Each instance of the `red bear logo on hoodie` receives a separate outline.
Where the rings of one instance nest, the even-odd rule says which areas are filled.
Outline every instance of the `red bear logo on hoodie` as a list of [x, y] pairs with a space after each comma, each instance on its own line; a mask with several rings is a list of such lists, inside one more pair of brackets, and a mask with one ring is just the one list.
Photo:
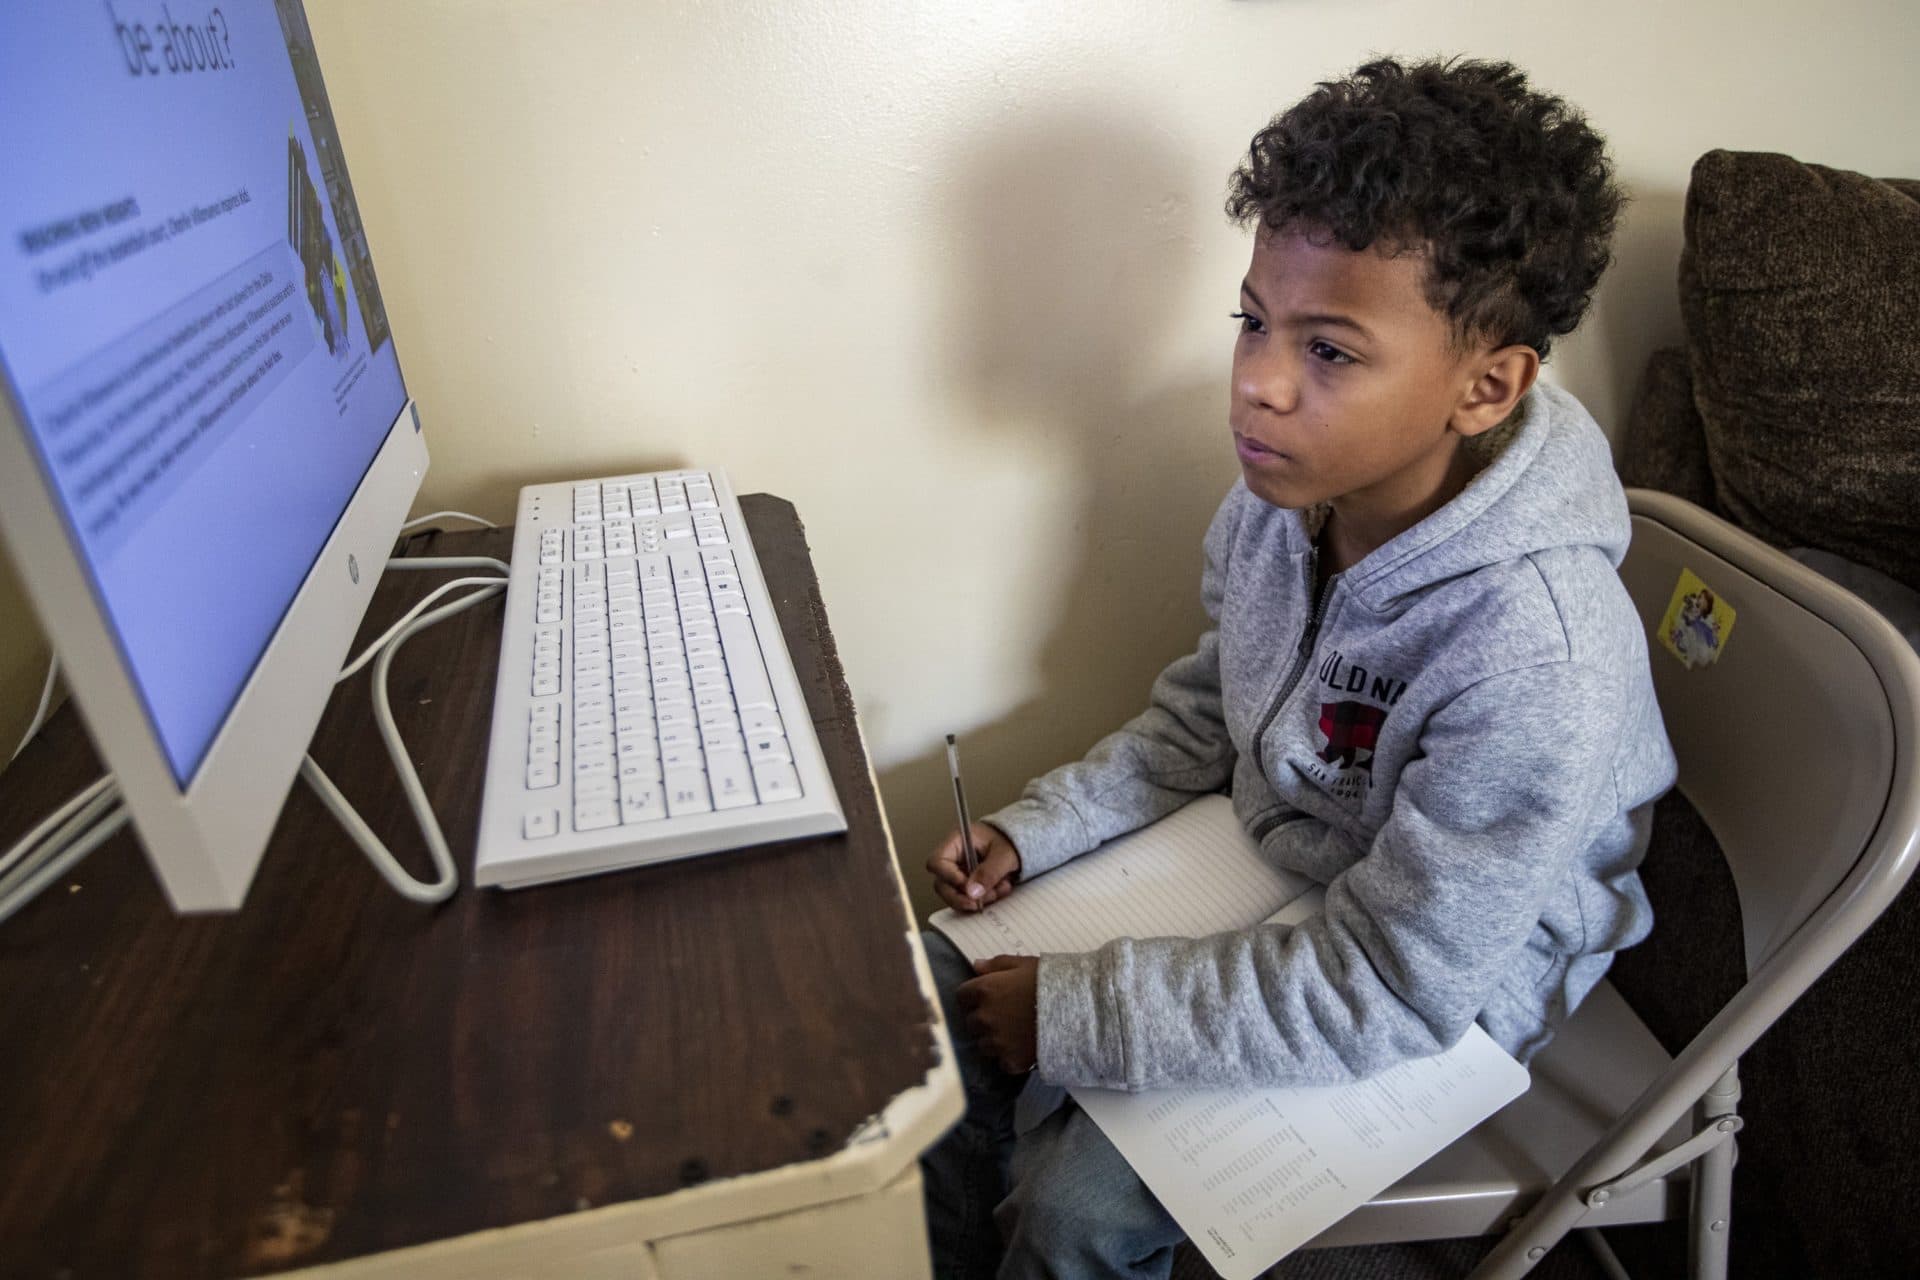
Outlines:
[[1319, 729], [1327, 739], [1327, 745], [1317, 754], [1322, 761], [1344, 768], [1357, 766], [1369, 772], [1379, 733], [1387, 714], [1386, 709], [1357, 701], [1322, 703]]

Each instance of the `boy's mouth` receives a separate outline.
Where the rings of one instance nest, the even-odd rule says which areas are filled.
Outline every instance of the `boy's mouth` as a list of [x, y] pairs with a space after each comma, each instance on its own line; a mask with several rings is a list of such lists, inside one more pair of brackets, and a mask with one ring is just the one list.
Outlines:
[[1233, 432], [1236, 450], [1242, 461], [1255, 463], [1284, 461], [1288, 456], [1237, 432]]

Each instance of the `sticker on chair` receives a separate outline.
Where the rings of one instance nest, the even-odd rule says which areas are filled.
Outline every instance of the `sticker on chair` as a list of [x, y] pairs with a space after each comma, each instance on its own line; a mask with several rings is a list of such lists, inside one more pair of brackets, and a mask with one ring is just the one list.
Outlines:
[[1736, 617], [1736, 610], [1690, 570], [1683, 569], [1658, 631], [1659, 643], [1690, 669], [1701, 667], [1716, 661], [1725, 647]]

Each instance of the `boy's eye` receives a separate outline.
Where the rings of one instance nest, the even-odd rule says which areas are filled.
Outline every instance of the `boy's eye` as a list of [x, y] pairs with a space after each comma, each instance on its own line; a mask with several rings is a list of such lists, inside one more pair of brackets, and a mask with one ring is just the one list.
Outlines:
[[1352, 357], [1322, 340], [1314, 340], [1307, 349], [1318, 359], [1328, 363], [1337, 365], [1354, 363]]
[[1241, 328], [1243, 332], [1254, 333], [1264, 332], [1264, 325], [1258, 318], [1241, 311], [1230, 312], [1231, 317], [1241, 321]]

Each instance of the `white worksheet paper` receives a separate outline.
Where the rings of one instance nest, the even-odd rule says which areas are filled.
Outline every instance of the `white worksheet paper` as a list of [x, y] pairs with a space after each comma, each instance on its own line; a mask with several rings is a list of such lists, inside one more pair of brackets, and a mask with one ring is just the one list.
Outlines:
[[[1448, 1053], [1400, 1065], [1364, 1082], [1337, 1086], [1127, 1092], [1075, 1088], [1072, 1093], [1224, 1280], [1251, 1280], [1409, 1172], [1527, 1089], [1527, 1072], [1476, 1026]], [[1115, 937], [1195, 937], [1267, 923], [1295, 925], [1321, 910], [1322, 894], [1312, 882], [1267, 865], [1222, 796], [1209, 796], [1037, 879], [981, 913], [938, 912], [930, 920], [971, 960], [998, 955], [1092, 951]]]
[[1138, 1094], [1095, 1089], [1073, 1089], [1075, 1100], [1102, 1129], [1224, 1280], [1251, 1280], [1391, 1185], [1527, 1089], [1526, 1070], [1475, 1025], [1455, 1047], [1440, 1056], [1406, 1062], [1359, 1083], [1319, 1087], [1152, 1091]]

